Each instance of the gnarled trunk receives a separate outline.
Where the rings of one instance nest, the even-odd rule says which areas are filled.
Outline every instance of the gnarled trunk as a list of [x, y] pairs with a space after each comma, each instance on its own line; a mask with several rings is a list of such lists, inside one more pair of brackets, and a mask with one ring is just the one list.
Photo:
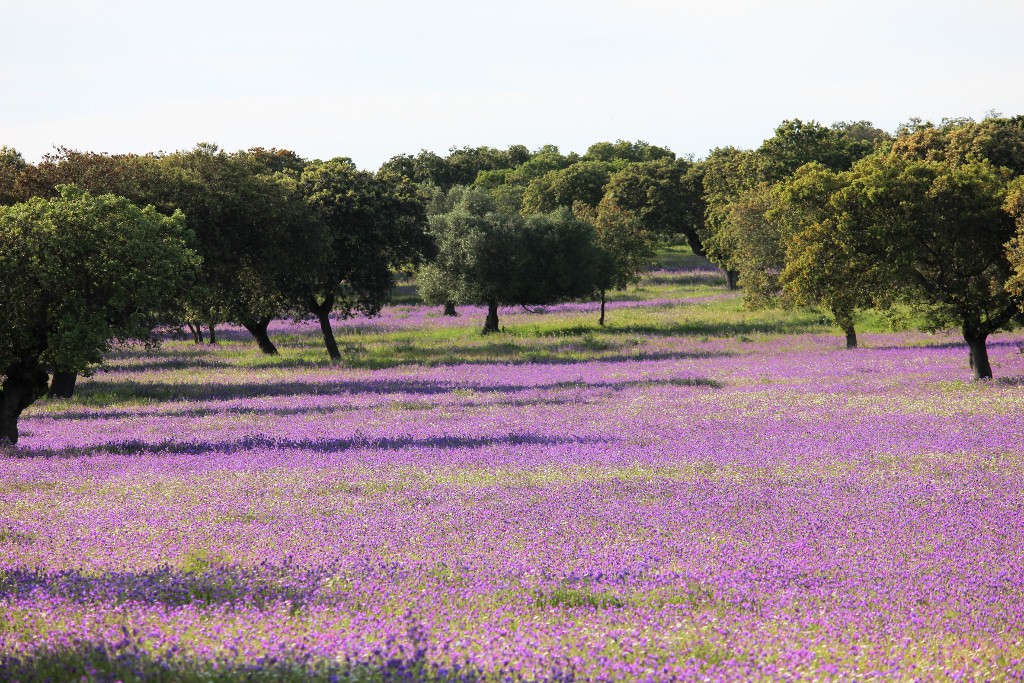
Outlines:
[[495, 333], [499, 332], [498, 305], [496, 301], [487, 301], [488, 312], [485, 324], [482, 330], [483, 334]]
[[843, 328], [846, 338], [846, 349], [853, 349], [857, 348], [857, 337], [855, 328], [852, 324]]
[[270, 339], [267, 331], [270, 323], [270, 319], [263, 319], [257, 321], [243, 322], [242, 324], [256, 340], [260, 349], [264, 354], [271, 355], [278, 355], [278, 350]]
[[606, 291], [602, 289], [600, 291], [600, 316], [598, 321], [600, 326], [604, 326], [605, 322], [606, 295]]
[[987, 341], [988, 333], [983, 331], [972, 325], [965, 325], [962, 331], [969, 348], [969, 360], [974, 379], [990, 379], [993, 375], [987, 352]]
[[196, 345], [200, 345], [204, 343], [204, 338], [201, 324], [191, 322], [187, 322], [186, 324], [193, 338], [193, 340]]
[[35, 358], [24, 358], [8, 365], [4, 371], [6, 376], [0, 388], [0, 445], [5, 443], [16, 444], [19, 438], [18, 419], [24, 410], [47, 391], [48, 375]]
[[77, 378], [77, 372], [73, 371], [58, 370], [54, 372], [47, 395], [52, 398], [62, 398], [67, 399], [73, 396]]
[[458, 315], [455, 304], [452, 302], [445, 302], [444, 307], [443, 315], [453, 317]]
[[310, 312], [317, 316], [326, 349], [332, 361], [337, 361], [341, 359], [341, 355], [334, 335], [329, 316], [333, 309], [334, 297], [327, 297], [323, 303], [318, 303], [315, 299], [311, 299], [308, 305]]

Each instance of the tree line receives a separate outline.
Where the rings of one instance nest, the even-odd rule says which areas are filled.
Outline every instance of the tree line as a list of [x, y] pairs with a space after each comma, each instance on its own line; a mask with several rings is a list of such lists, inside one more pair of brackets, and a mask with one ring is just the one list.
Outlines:
[[929, 328], [959, 326], [968, 345], [975, 377], [992, 377], [985, 344], [989, 334], [1019, 321], [1024, 284], [1024, 117], [991, 116], [983, 120], [911, 121], [891, 135], [865, 122], [783, 122], [758, 149], [718, 148], [700, 161], [645, 142], [598, 142], [582, 154], [561, 154], [557, 147], [455, 148], [444, 157], [428, 151], [391, 158], [377, 172], [361, 171], [348, 158], [309, 161], [288, 150], [257, 148], [230, 153], [208, 144], [169, 154], [115, 155], [60, 149], [33, 165], [12, 149], [0, 148], [0, 362], [0, 440], [16, 442], [19, 413], [44, 394], [69, 396], [78, 373], [90, 371], [117, 340], [153, 341], [159, 325], [187, 328], [197, 343], [216, 342], [216, 325], [230, 321], [246, 328], [264, 353], [278, 352], [267, 328], [275, 317], [317, 317], [329, 357], [340, 358], [329, 316], [375, 315], [387, 301], [398, 273], [416, 273], [422, 299], [454, 315], [461, 304], [485, 305], [484, 333], [499, 331], [498, 306], [546, 304], [564, 300], [600, 300], [603, 325], [606, 293], [636, 283], [661, 242], [683, 239], [726, 271], [728, 287], [741, 289], [747, 306], [823, 306], [832, 313], [851, 347], [856, 345], [855, 322], [861, 311], [910, 305]]

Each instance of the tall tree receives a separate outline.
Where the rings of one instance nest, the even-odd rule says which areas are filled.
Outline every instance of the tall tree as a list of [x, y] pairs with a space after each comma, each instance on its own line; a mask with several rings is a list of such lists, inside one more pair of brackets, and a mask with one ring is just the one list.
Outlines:
[[847, 191], [855, 220], [867, 234], [863, 242], [874, 245], [876, 259], [890, 268], [892, 283], [902, 299], [920, 308], [930, 328], [958, 326], [968, 344], [970, 365], [976, 379], [992, 377], [987, 350], [987, 337], [1011, 323], [1019, 302], [1005, 288], [1013, 273], [1004, 246], [1014, 237], [1014, 220], [1004, 209], [1008, 172], [993, 167], [989, 162], [917, 161], [890, 156], [866, 159], [854, 169], [854, 177]]
[[313, 219], [292, 172], [272, 173], [265, 154], [249, 152], [226, 153], [213, 145], [201, 144], [192, 150], [170, 154], [160, 159], [163, 173], [158, 202], [184, 211], [197, 239], [197, 247], [203, 258], [202, 272], [190, 289], [188, 300], [194, 318], [206, 322], [230, 321], [239, 323], [251, 333], [264, 353], [278, 353], [267, 332], [271, 321], [301, 306], [294, 294], [313, 278], [323, 257], [321, 224]]
[[884, 284], [887, 264], [872, 255], [874, 245], [864, 242], [868, 234], [856, 222], [856, 215], [848, 205], [854, 195], [840, 192], [850, 184], [850, 173], [836, 173], [818, 163], [803, 165], [790, 179], [776, 187], [777, 202], [767, 213], [768, 218], [783, 226], [784, 266], [779, 276], [779, 283], [784, 293], [783, 302], [796, 305], [819, 305], [828, 309], [845, 335], [847, 348], [857, 348], [856, 318], [859, 311], [875, 306], [887, 306], [892, 293]]
[[323, 229], [322, 260], [315, 278], [299, 281], [305, 290], [299, 292], [307, 311], [317, 316], [328, 354], [335, 361], [341, 357], [330, 323], [330, 313], [337, 312], [344, 318], [357, 314], [374, 315], [380, 311], [394, 285], [394, 271], [412, 268], [432, 254], [433, 244], [426, 232], [426, 215], [425, 200], [405, 177], [379, 176], [357, 170], [347, 158], [310, 164], [303, 172], [298, 186]]
[[728, 288], [736, 289], [739, 275], [738, 266], [734, 258], [735, 246], [735, 232], [730, 222], [732, 215], [732, 204], [744, 193], [752, 190], [767, 179], [764, 157], [754, 151], [729, 147], [714, 149], [708, 157], [699, 163], [701, 180], [704, 191], [705, 213], [704, 232], [699, 238], [708, 258], [726, 270]]

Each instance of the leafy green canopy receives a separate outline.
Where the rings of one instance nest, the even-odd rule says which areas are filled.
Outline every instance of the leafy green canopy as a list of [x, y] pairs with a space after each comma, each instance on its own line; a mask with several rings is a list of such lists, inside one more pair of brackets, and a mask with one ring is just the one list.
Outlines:
[[70, 372], [84, 372], [100, 362], [113, 341], [131, 339], [152, 341], [152, 331], [200, 263], [198, 255], [186, 246], [191, 239], [181, 212], [165, 217], [151, 207], [143, 209], [124, 198], [111, 195], [94, 196], [75, 186], [61, 186], [53, 199], [36, 198], [0, 209], [0, 321], [0, 371], [4, 377], [0, 394], [0, 442], [18, 442], [17, 421], [20, 413], [46, 391], [47, 367]]
[[419, 272], [420, 293], [426, 302], [437, 304], [537, 305], [590, 296], [596, 291], [600, 257], [593, 226], [574, 217], [569, 209], [527, 217], [516, 214], [498, 212], [494, 201], [484, 190], [458, 187], [449, 192], [447, 203], [452, 208], [448, 212], [430, 216], [430, 233], [437, 242], [438, 257]]
[[112, 340], [148, 339], [162, 309], [181, 292], [186, 280], [200, 263], [197, 254], [187, 246], [193, 238], [180, 211], [165, 217], [151, 207], [140, 208], [126, 199], [112, 195], [94, 196], [74, 186], [61, 186], [58, 197], [48, 200], [38, 198], [0, 209], [0, 320], [0, 365], [31, 355], [47, 365], [83, 371], [100, 362]]

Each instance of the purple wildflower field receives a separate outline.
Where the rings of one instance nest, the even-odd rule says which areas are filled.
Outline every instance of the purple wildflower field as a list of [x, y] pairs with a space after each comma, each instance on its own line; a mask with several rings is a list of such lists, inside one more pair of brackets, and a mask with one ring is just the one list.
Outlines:
[[[1019, 334], [997, 335], [990, 344], [996, 382], [970, 383], [966, 349], [953, 335], [862, 333], [860, 350], [846, 351], [836, 333], [758, 338], [662, 336], [634, 353], [573, 362], [406, 365], [380, 369], [321, 366], [247, 367], [228, 363], [175, 361], [195, 348], [180, 341], [118, 360], [89, 383], [167, 390], [162, 397], [35, 408], [26, 413], [20, 447], [0, 456], [0, 680], [378, 680], [746, 681], [751, 680], [1024, 680], [1024, 365]], [[477, 313], [446, 320], [419, 306], [389, 308], [381, 318], [338, 323], [383, 330], [477, 325]], [[276, 330], [317, 341], [312, 324], [283, 322]], [[695, 301], [617, 303], [620, 307], [684, 309]], [[533, 316], [592, 314], [593, 307], [566, 305]]]

